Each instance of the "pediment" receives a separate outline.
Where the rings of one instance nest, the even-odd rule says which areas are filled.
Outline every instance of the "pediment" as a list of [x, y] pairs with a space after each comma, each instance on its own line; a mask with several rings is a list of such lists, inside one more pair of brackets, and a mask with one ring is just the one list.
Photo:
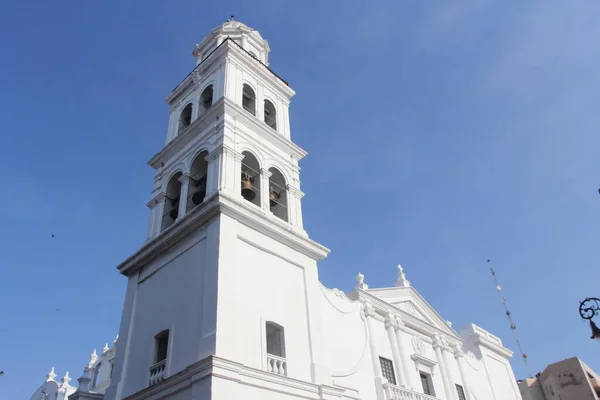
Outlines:
[[456, 332], [450, 327], [444, 318], [412, 287], [400, 287], [396, 288], [369, 289], [367, 292], [372, 295], [426, 323], [435, 327], [453, 336], [458, 336]]

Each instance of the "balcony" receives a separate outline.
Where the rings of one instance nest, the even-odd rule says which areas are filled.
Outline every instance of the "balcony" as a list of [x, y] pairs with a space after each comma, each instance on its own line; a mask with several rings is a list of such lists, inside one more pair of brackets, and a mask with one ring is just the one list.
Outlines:
[[269, 354], [267, 354], [267, 371], [275, 374], [287, 376], [287, 363], [285, 358], [284, 358]]
[[383, 385], [385, 400], [439, 400], [438, 398], [428, 395], [421, 393], [415, 392], [411, 390], [394, 385], [387, 383]]
[[150, 367], [150, 372], [149, 385], [151, 386], [158, 383], [163, 380], [164, 380], [165, 377], [166, 359], [162, 360]]

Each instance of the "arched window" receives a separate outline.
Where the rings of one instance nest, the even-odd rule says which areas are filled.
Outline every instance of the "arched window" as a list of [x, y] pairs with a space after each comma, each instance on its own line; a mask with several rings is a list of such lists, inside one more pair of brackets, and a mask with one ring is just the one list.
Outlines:
[[256, 98], [254, 90], [247, 84], [244, 84], [243, 87], [242, 101], [242, 105], [245, 110], [249, 112], [253, 115], [256, 115], [256, 103], [255, 98]]
[[244, 199], [260, 207], [260, 186], [261, 182], [260, 175], [260, 166], [255, 156], [248, 151], [244, 151], [243, 154], [244, 157], [241, 164], [241, 193]]
[[185, 128], [189, 126], [191, 124], [192, 112], [192, 104], [190, 103], [185, 106], [180, 115], [179, 126], [178, 130], [180, 131]]
[[277, 130], [276, 115], [276, 111], [275, 107], [272, 102], [268, 100], [264, 100], [264, 122], [270, 127], [275, 130]]
[[200, 97], [200, 102], [199, 113], [198, 118], [199, 118], [212, 106], [213, 102], [213, 85], [208, 85], [203, 91]]
[[268, 170], [271, 174], [269, 181], [269, 192], [270, 210], [275, 216], [287, 222], [288, 220], [288, 212], [287, 199], [286, 182], [284, 176], [278, 169], [272, 167]]
[[192, 164], [190, 172], [190, 178], [187, 202], [186, 204], [187, 212], [203, 202], [206, 194], [207, 172], [207, 162], [204, 158], [209, 154], [205, 150], [196, 157]]
[[178, 172], [170, 179], [168, 185], [167, 184], [166, 196], [163, 213], [162, 230], [166, 229], [174, 223], [177, 218], [179, 214], [179, 203], [181, 188], [181, 183], [178, 179], [182, 176], [182, 172]]

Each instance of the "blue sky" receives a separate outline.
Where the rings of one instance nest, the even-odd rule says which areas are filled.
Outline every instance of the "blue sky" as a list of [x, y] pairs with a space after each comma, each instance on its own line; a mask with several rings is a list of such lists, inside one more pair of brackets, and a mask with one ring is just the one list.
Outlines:
[[[39, 1], [4, 2], [0, 19], [0, 149], [0, 227], [0, 302], [0, 370], [0, 398], [28, 399], [52, 366], [77, 379], [91, 351], [113, 340], [119, 326], [126, 279], [114, 267], [140, 247], [145, 237], [153, 172], [145, 162], [163, 146], [168, 116], [164, 98], [193, 67], [192, 46], [231, 14], [261, 32], [271, 45], [271, 67], [296, 89], [291, 111], [292, 139], [310, 153], [301, 163], [305, 226], [312, 238], [332, 249], [330, 257], [320, 264], [320, 279], [328, 286], [351, 291], [357, 271], [363, 272], [372, 288], [393, 285], [396, 264], [401, 263], [414, 286], [456, 329], [471, 321], [500, 336], [509, 348], [516, 349], [485, 260], [493, 260], [534, 374], [550, 362], [577, 355], [598, 371], [600, 345], [589, 339], [589, 327], [577, 316], [578, 301], [588, 296], [600, 296], [597, 273], [600, 232], [600, 113], [600, 52], [597, 2], [450, 1], [227, 1], [207, 3], [196, 1]], [[513, 363], [517, 378], [526, 374], [517, 356]]]

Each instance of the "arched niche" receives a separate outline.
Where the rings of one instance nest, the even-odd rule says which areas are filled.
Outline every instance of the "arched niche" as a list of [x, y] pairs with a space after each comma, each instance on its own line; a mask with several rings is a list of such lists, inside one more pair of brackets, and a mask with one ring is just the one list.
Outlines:
[[260, 166], [256, 157], [248, 151], [245, 151], [241, 153], [244, 156], [241, 163], [241, 194], [246, 200], [258, 206], [260, 206], [261, 191]]
[[207, 172], [208, 163], [205, 159], [208, 154], [206, 150], [197, 155], [192, 164], [190, 172], [188, 195], [186, 206], [188, 211], [201, 204], [204, 200], [206, 194]]
[[166, 229], [172, 225], [178, 217], [179, 213], [179, 202], [181, 190], [181, 183], [179, 180], [183, 173], [179, 172], [172, 176], [167, 185], [166, 193], [166, 197], [164, 207], [162, 225], [161, 231]]
[[281, 172], [273, 166], [268, 170], [271, 174], [269, 181], [269, 200], [271, 212], [277, 217], [287, 222], [288, 220], [288, 207], [286, 183], [285, 178]]

